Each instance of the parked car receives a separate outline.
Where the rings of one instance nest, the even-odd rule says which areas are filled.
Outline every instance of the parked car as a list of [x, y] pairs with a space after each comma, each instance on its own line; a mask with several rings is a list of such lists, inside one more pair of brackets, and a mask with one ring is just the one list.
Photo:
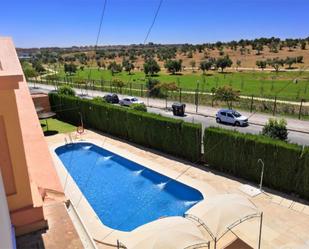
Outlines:
[[104, 98], [106, 102], [114, 104], [118, 104], [119, 103], [119, 99], [117, 94], [107, 93], [109, 94], [107, 94], [102, 98]]
[[144, 102], [142, 101], [140, 101], [135, 97], [128, 96], [130, 97], [126, 97], [119, 101], [119, 104], [125, 106], [129, 106], [133, 104], [144, 104]]
[[222, 109], [218, 111], [216, 115], [216, 119], [217, 123], [227, 123], [232, 124], [236, 126], [247, 126], [248, 124], [248, 118], [242, 115], [238, 112], [234, 110], [226, 109]]

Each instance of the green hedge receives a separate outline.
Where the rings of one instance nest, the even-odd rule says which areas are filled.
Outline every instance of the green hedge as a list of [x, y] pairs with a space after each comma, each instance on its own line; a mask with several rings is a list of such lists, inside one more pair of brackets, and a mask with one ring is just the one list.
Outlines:
[[293, 193], [309, 200], [309, 147], [303, 148], [295, 144], [291, 144], [259, 135], [244, 134], [234, 131], [211, 127], [206, 129], [204, 135], [204, 160], [212, 167], [220, 171], [258, 183], [260, 182], [261, 166], [257, 164], [259, 157], [264, 161], [265, 165], [263, 185], [288, 193]]
[[187, 123], [181, 120], [165, 117], [150, 113], [142, 112], [126, 108], [105, 103], [100, 103], [89, 100], [52, 93], [50, 93], [49, 97], [52, 110], [56, 112], [59, 119], [75, 125], [80, 125], [80, 116], [79, 112], [82, 114], [85, 127], [96, 129], [118, 137], [120, 137], [141, 145], [159, 150], [197, 163], [201, 157], [201, 149], [202, 129], [200, 124], [195, 124]]

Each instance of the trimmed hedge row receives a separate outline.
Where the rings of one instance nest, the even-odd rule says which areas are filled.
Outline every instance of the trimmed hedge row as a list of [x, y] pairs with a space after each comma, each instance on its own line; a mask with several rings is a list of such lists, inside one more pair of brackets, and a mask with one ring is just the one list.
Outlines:
[[120, 137], [141, 145], [152, 148], [195, 162], [199, 161], [201, 157], [201, 149], [202, 129], [200, 124], [195, 124], [187, 123], [183, 121], [158, 115], [134, 110], [104, 103], [99, 103], [84, 99], [51, 93], [50, 92], [49, 97], [52, 110], [56, 112], [58, 117], [62, 120], [76, 125], [80, 125], [80, 116], [79, 112], [82, 114], [85, 127], [96, 129], [118, 137]]
[[293, 193], [304, 198], [309, 199], [309, 147], [302, 148], [301, 146], [287, 143], [259, 135], [244, 134], [234, 131], [211, 127], [206, 129], [204, 135], [204, 160], [212, 167], [220, 171], [258, 183], [260, 182], [261, 166], [256, 163], [260, 157], [265, 163], [263, 185], [288, 193]]

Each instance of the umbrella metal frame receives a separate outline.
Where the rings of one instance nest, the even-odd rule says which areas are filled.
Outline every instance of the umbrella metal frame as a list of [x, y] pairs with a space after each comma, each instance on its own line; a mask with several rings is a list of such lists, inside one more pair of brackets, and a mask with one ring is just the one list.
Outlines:
[[[210, 249], [210, 241], [209, 241], [205, 243], [200, 243], [188, 246], [182, 249], [192, 249], [205, 248], [207, 246], [208, 249]], [[117, 241], [117, 249], [121, 249], [122, 248], [126, 249], [127, 247], [122, 243], [118, 240]]]
[[227, 233], [233, 228], [246, 221], [250, 219], [260, 217], [259, 234], [258, 245], [258, 249], [260, 249], [261, 243], [262, 226], [263, 220], [263, 212], [259, 212], [261, 213], [257, 213], [245, 216], [242, 218], [238, 220], [237, 220], [228, 226], [226, 230], [222, 235], [217, 238], [212, 232], [208, 226], [199, 218], [198, 217], [191, 214], [185, 214], [184, 217], [190, 219], [194, 220], [200, 224], [207, 232], [210, 235], [214, 242], [214, 248], [216, 249], [216, 245], [219, 240]]

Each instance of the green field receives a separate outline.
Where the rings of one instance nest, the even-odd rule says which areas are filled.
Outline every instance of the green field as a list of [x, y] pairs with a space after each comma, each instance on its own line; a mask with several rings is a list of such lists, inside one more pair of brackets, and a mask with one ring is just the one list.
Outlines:
[[[279, 99], [297, 101], [303, 98], [309, 100], [309, 72], [273, 72], [249, 71], [247, 72], [239, 72], [217, 73], [212, 72], [206, 75], [203, 75], [199, 72], [181, 75], [171, 75], [162, 72], [153, 77], [164, 83], [168, 83], [175, 82], [182, 90], [195, 91], [198, 86], [201, 92], [202, 91], [210, 92], [213, 87], [228, 85], [241, 91], [241, 95], [253, 95], [257, 97], [273, 98], [275, 95]], [[72, 79], [81, 78], [87, 79], [90, 74], [90, 78], [96, 80], [103, 80], [108, 83], [114, 78], [120, 79], [126, 83], [128, 88], [131, 82], [132, 89], [140, 89], [140, 84], [145, 85], [147, 80], [143, 72], [135, 72], [130, 75], [126, 72], [117, 73], [113, 77], [110, 71], [106, 70], [88, 69], [84, 69], [83, 71], [79, 70], [74, 76], [67, 76]], [[58, 75], [63, 78], [67, 75], [62, 71]], [[293, 83], [294, 79], [297, 79], [298, 83], [297, 84]]]

